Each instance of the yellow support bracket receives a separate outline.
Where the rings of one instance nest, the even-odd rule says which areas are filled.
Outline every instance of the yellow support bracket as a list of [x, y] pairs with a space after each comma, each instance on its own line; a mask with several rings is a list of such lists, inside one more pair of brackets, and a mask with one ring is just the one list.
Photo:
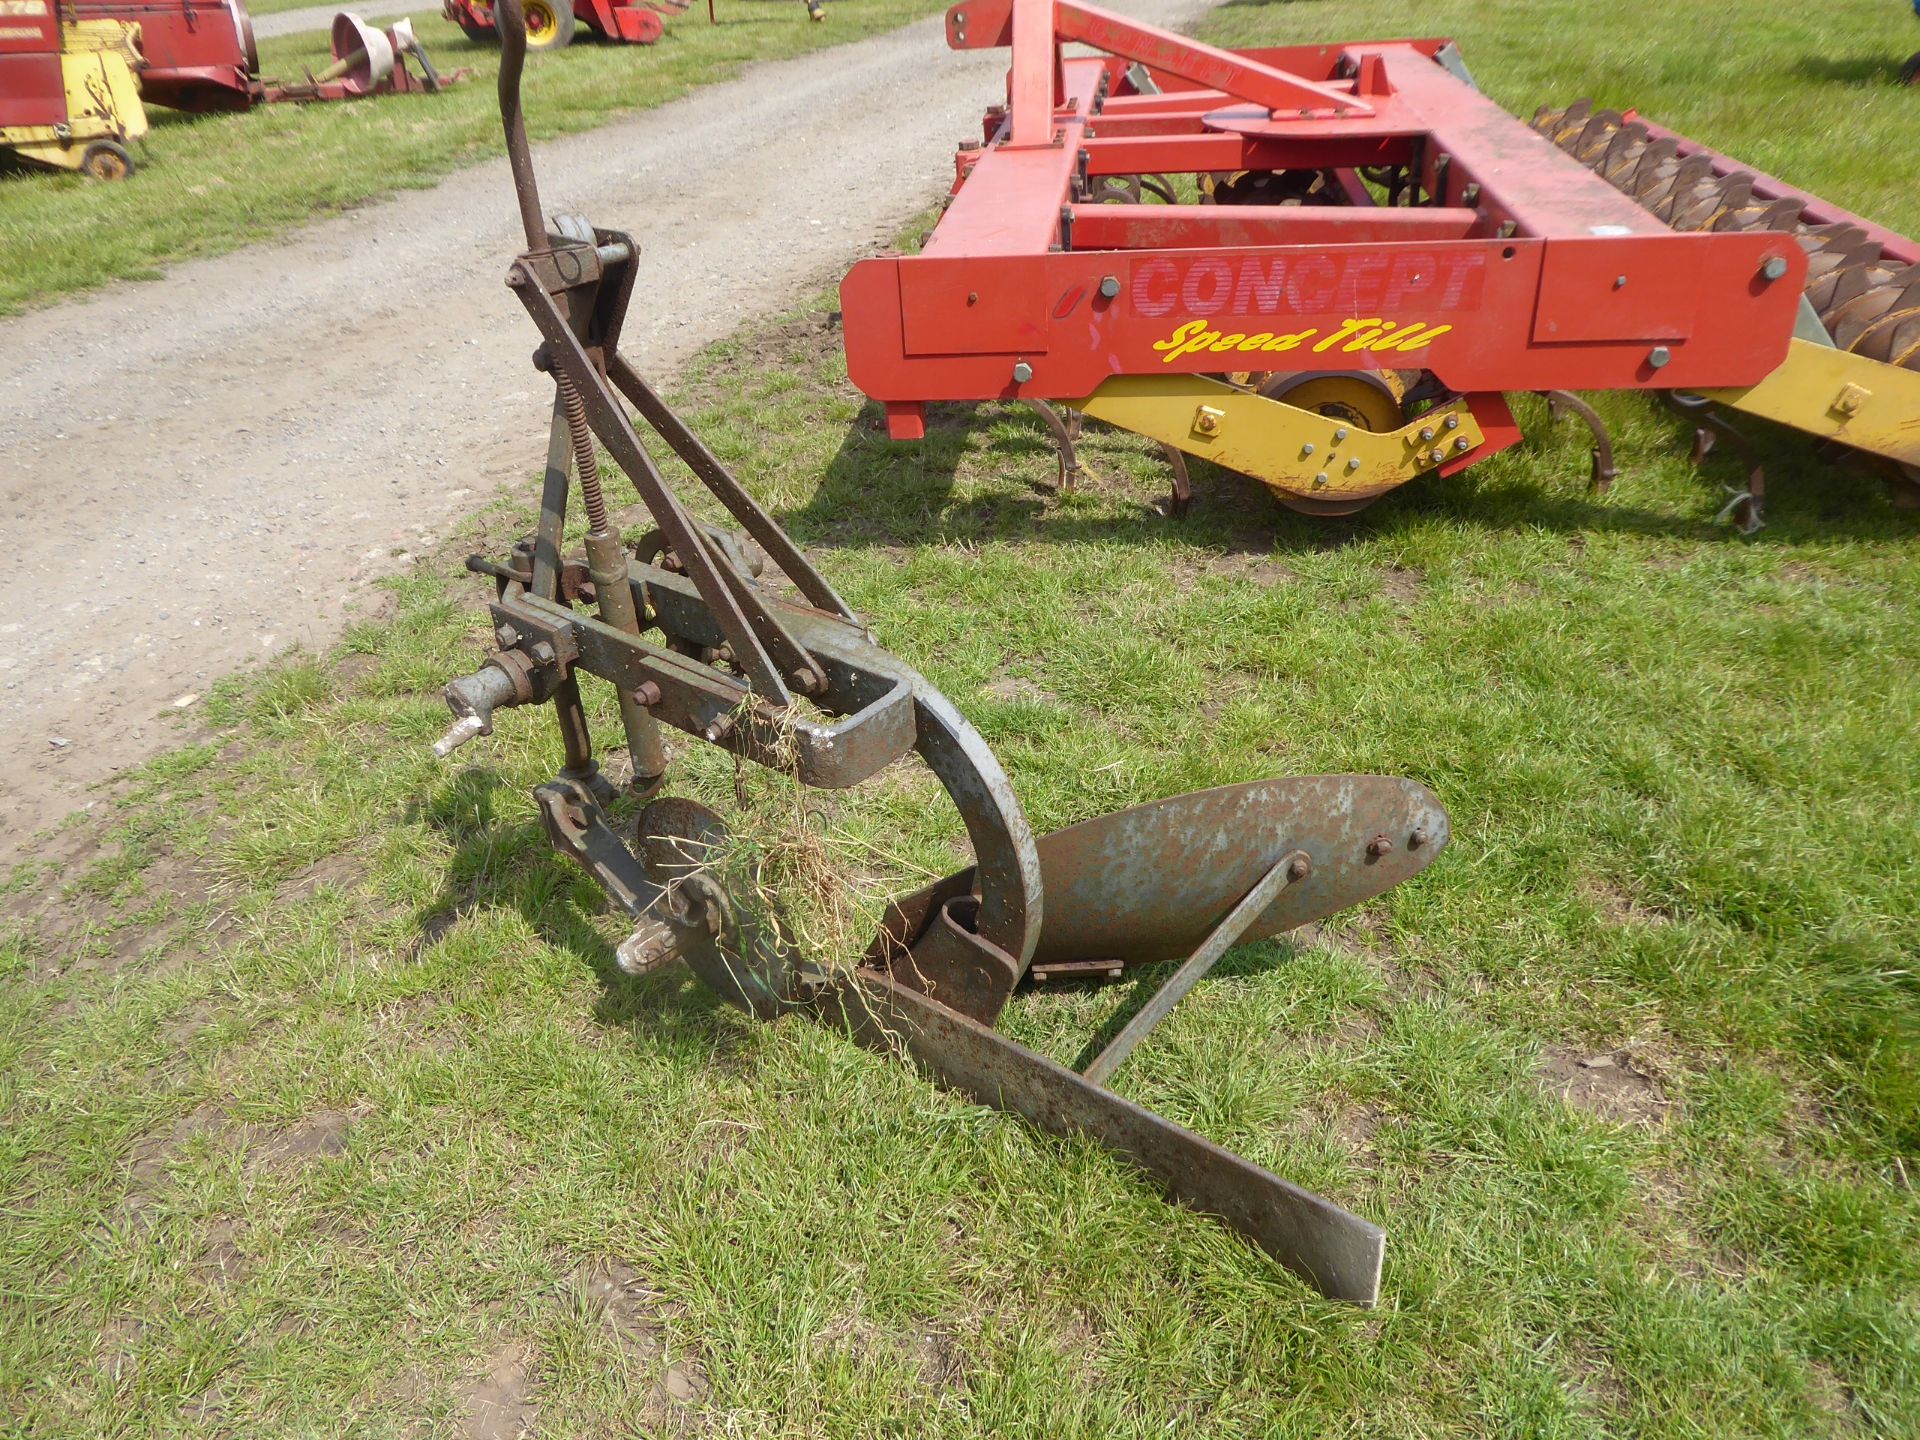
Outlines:
[[1375, 432], [1343, 419], [1322, 415], [1197, 375], [1116, 376], [1084, 399], [1061, 402], [1089, 416], [1255, 477], [1276, 491], [1323, 501], [1372, 497], [1433, 471], [1481, 446], [1485, 438], [1463, 400], [1437, 406], [1396, 431]]
[[1886, 364], [1813, 341], [1794, 338], [1784, 362], [1754, 387], [1702, 391], [1703, 396], [1720, 404], [1909, 465], [1920, 465], [1920, 371]]

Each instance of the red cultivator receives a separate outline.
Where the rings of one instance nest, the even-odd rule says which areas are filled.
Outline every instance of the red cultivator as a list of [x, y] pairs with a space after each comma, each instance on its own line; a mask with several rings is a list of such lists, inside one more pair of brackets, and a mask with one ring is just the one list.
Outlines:
[[[1238, 51], [1218, 50], [1073, 0], [968, 0], [947, 13], [953, 48], [1013, 47], [1007, 104], [987, 111], [983, 142], [962, 145], [951, 200], [920, 255], [862, 261], [841, 287], [850, 376], [885, 408], [891, 436], [919, 438], [928, 401], [1018, 400], [1036, 406], [1055, 433], [1069, 485], [1080, 415], [1154, 438], [1176, 463], [1175, 509], [1187, 502], [1184, 454], [1256, 475], [1288, 506], [1315, 513], [1347, 514], [1420, 475], [1455, 473], [1520, 438], [1505, 394], [1545, 391], [1595, 426], [1595, 483], [1612, 478], [1611, 446], [1592, 411], [1565, 391], [1625, 388], [1671, 394], [1713, 434], [1737, 437], [1715, 413], [1720, 407], [1764, 416], [1858, 450], [1909, 487], [1920, 472], [1920, 251], [1909, 241], [1636, 119], [1579, 106], [1523, 125], [1478, 92], [1451, 41], [1413, 40]], [[1760, 523], [1760, 472], [1727, 509], [1747, 529]], [[1101, 54], [1065, 58], [1069, 40]]]

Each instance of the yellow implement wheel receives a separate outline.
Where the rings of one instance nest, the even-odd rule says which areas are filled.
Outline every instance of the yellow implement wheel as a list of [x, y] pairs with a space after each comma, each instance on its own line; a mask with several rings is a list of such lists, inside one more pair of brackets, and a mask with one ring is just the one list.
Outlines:
[[82, 156], [80, 170], [91, 179], [105, 181], [120, 180], [131, 176], [135, 167], [129, 152], [115, 141], [99, 140], [88, 145]]
[[[1406, 422], [1402, 409], [1405, 381], [1395, 372], [1304, 372], [1274, 374], [1258, 387], [1260, 395], [1375, 433], [1397, 430]], [[1356, 513], [1379, 496], [1319, 500], [1275, 489], [1274, 493], [1282, 504], [1301, 513], [1324, 516], [1340, 516]]]
[[525, 0], [524, 8], [528, 47], [532, 50], [552, 50], [567, 47], [574, 35], [577, 20], [570, 0]]

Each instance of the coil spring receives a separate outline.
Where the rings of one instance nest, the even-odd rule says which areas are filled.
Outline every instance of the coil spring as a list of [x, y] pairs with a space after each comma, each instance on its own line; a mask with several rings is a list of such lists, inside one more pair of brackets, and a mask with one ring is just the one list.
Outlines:
[[610, 528], [593, 435], [588, 425], [584, 401], [570, 378], [556, 370], [556, 376], [590, 530], [597, 534], [606, 534]]

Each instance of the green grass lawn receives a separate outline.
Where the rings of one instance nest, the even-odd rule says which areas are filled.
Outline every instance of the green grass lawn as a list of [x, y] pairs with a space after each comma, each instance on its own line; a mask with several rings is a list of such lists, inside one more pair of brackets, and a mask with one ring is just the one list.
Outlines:
[[[548, 851], [525, 791], [559, 764], [546, 715], [517, 711], [447, 765], [426, 750], [447, 719], [436, 688], [483, 653], [482, 593], [447, 555], [400, 583], [338, 650], [220, 686], [182, 747], [118, 786], [107, 817], [65, 830], [0, 892], [0, 1424], [31, 1435], [541, 1435], [943, 1436], [1920, 1435], [1920, 865], [1916, 520], [1791, 436], [1764, 434], [1772, 523], [1751, 542], [1713, 524], [1724, 460], [1690, 471], [1682, 423], [1636, 396], [1602, 397], [1624, 473], [1604, 502], [1585, 494], [1585, 433], [1518, 398], [1529, 441], [1452, 481], [1414, 484], [1344, 523], [1289, 516], [1250, 481], [1196, 466], [1196, 513], [1171, 523], [1149, 507], [1165, 476], [1147, 445], [1107, 432], [1087, 445], [1099, 479], [1062, 500], [1042, 429], [1024, 413], [939, 409], [924, 445], [892, 446], [846, 378], [824, 296], [777, 325], [709, 351], [677, 385], [698, 423], [889, 644], [947, 691], [996, 747], [1039, 830], [1189, 787], [1347, 768], [1418, 776], [1452, 809], [1455, 842], [1423, 877], [1307, 936], [1237, 949], [1118, 1074], [1120, 1090], [1386, 1226], [1384, 1303], [1371, 1313], [1321, 1301], [1216, 1224], [1170, 1208], [1097, 1149], [1048, 1141], [802, 1021], [755, 1025], [674, 972], [633, 982], [611, 963], [621, 928], [586, 880]], [[1611, 11], [1429, 6], [1426, 31], [1535, 27], [1467, 55], [1501, 99], [1627, 98], [1905, 227], [1915, 197], [1873, 198], [1913, 112], [1890, 110], [1874, 76], [1802, 70], [1781, 32], [1801, 19], [1742, 3], [1713, 34], [1677, 6], [1622, 29]], [[682, 782], [751, 826], [809, 835], [844, 873], [857, 910], [956, 863], [960, 827], [917, 769], [811, 804], [686, 746]], [[1007, 1028], [1065, 1061], [1138, 995], [1132, 988], [1017, 998]], [[1237, 42], [1407, 29], [1404, 16], [1330, 3], [1223, 10], [1213, 24]], [[1827, 166], [1796, 163], [1775, 119], [1851, 115]], [[500, 548], [531, 523], [524, 492], [476, 519], [475, 547]], [[596, 685], [595, 732], [610, 747], [618, 718]], [[1866, 42], [1828, 36], [1818, 58], [1859, 57]], [[544, 447], [543, 414], [527, 415], [529, 469]]]
[[[0, 173], [0, 316], [116, 279], [156, 279], [164, 266], [269, 238], [317, 216], [337, 213], [398, 189], [429, 187], [451, 170], [503, 152], [494, 83], [499, 46], [469, 40], [430, 5], [413, 12], [416, 30], [440, 70], [472, 65], [477, 77], [445, 94], [319, 105], [277, 105], [238, 115], [193, 116], [152, 106], [150, 135], [134, 151], [140, 170], [129, 182], [109, 185], [22, 167]], [[536, 140], [593, 128], [620, 114], [656, 105], [736, 73], [744, 62], [789, 56], [878, 33], [939, 9], [927, 0], [866, 0], [833, 6], [830, 24], [809, 24], [797, 0], [727, 0], [710, 26], [703, 10], [669, 21], [661, 40], [653, 46], [615, 45], [584, 34], [564, 52], [534, 57], [525, 76], [529, 130]], [[296, 80], [329, 62], [327, 36], [318, 32], [260, 42], [262, 75]]]

